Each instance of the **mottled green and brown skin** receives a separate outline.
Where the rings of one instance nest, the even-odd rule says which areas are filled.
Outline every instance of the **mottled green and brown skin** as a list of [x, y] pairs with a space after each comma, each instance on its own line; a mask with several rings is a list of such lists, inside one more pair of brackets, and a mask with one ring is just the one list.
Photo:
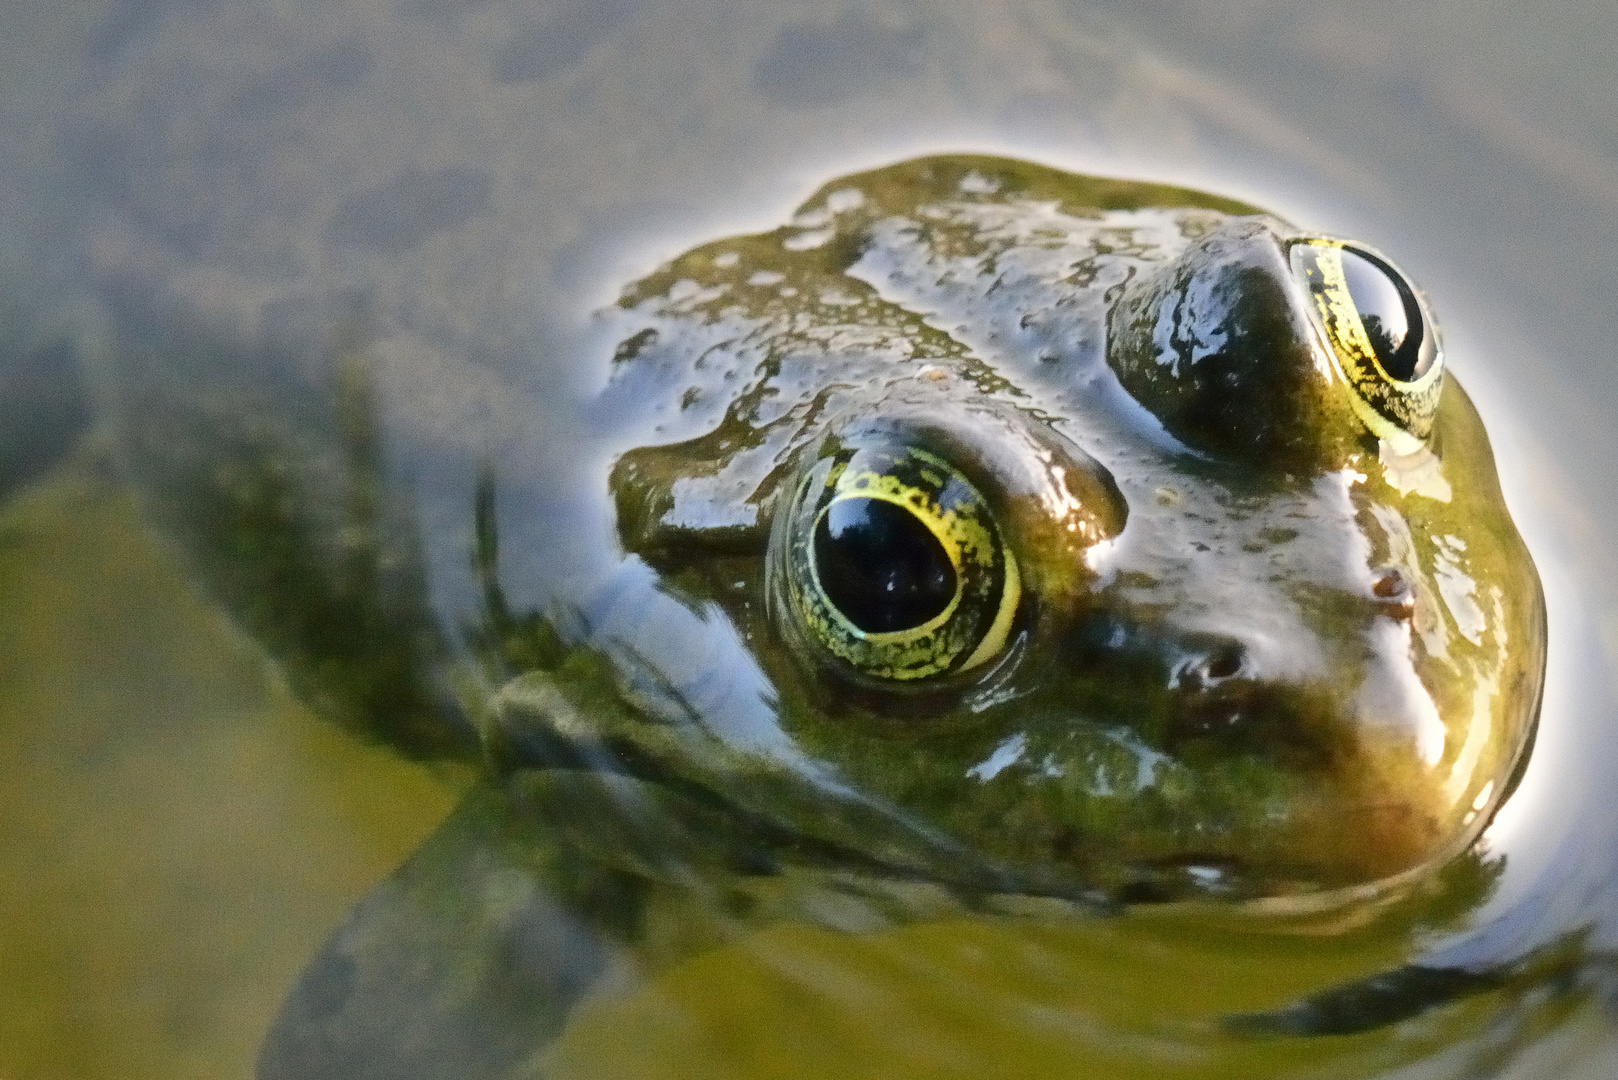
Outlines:
[[[783, 920], [853, 932], [985, 911], [1065, 919], [1130, 901], [1228, 896], [1274, 914], [1329, 909], [1440, 867], [1446, 903], [1475, 903], [1487, 875], [1463, 853], [1507, 794], [1532, 738], [1544, 665], [1544, 611], [1536, 572], [1506, 512], [1479, 417], [1451, 375], [1422, 438], [1368, 428], [1286, 260], [1291, 227], [1240, 203], [1183, 189], [1092, 178], [986, 157], [910, 161], [826, 184], [784, 228], [700, 246], [631, 286], [604, 318], [618, 345], [607, 399], [628, 422], [609, 478], [625, 560], [597, 597], [561, 626], [507, 602], [501, 580], [492, 474], [477, 492], [474, 560], [484, 592], [484, 621], [470, 640], [482, 677], [452, 676], [493, 769], [442, 830], [358, 908], [306, 970], [264, 1045], [260, 1077], [533, 1076], [579, 1000]], [[899, 680], [842, 664], [784, 602], [797, 494], [833, 452], [870, 443], [917, 446], [970, 481], [1020, 577], [1014, 613], [993, 653]]]
[[[1182, 189], [1091, 178], [996, 158], [943, 157], [908, 162], [826, 184], [785, 228], [699, 246], [626, 290], [614, 392], [656, 394], [667, 403], [664, 425], [612, 473], [622, 540], [691, 596], [715, 600], [737, 624], [777, 690], [783, 726], [805, 750], [863, 792], [921, 818], [1001, 864], [1124, 890], [1207, 888], [1247, 896], [1316, 892], [1385, 878], [1458, 852], [1476, 836], [1502, 798], [1535, 724], [1544, 658], [1543, 608], [1536, 573], [1502, 502], [1487, 438], [1462, 388], [1446, 375], [1432, 432], [1416, 455], [1399, 455], [1364, 426], [1308, 315], [1308, 297], [1287, 271], [1286, 246], [1297, 230], [1246, 205]], [[881, 420], [940, 439], [996, 505], [1026, 582], [1015, 635], [1002, 660], [935, 686], [855, 687], [805, 654], [766, 599], [767, 534], [792, 480], [828, 437]]]

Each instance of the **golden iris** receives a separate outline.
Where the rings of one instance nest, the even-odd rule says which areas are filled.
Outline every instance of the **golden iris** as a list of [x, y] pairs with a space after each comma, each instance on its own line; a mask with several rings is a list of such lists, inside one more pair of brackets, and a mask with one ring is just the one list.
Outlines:
[[1000, 653], [1009, 637], [1021, 592], [1017, 562], [1004, 543], [988, 503], [974, 485], [943, 457], [898, 441], [862, 447], [836, 446], [818, 459], [797, 486], [777, 532], [778, 586], [793, 638], [804, 640], [871, 678], [910, 682], [974, 668]]
[[1409, 452], [1430, 434], [1442, 387], [1443, 358], [1435, 327], [1417, 291], [1388, 260], [1367, 248], [1324, 237], [1294, 242], [1289, 253], [1293, 273], [1310, 293], [1316, 324], [1328, 344], [1335, 364], [1350, 388], [1356, 414], [1374, 434], [1389, 441], [1398, 452]]

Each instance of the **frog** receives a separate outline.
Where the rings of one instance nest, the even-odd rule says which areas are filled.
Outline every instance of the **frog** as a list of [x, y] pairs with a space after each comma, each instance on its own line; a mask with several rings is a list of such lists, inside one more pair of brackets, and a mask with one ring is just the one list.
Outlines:
[[495, 473], [481, 475], [473, 513], [485, 625], [472, 639], [477, 676], [452, 680], [488, 773], [459, 812], [351, 915], [306, 970], [264, 1043], [259, 1076], [390, 1075], [534, 1075], [577, 1003], [781, 920], [858, 931], [964, 911], [1088, 918], [1147, 903], [1216, 903], [1265, 914], [1325, 911], [1411, 886], [1463, 858], [1511, 792], [1530, 754], [1547, 662], [1545, 608], [1535, 567], [1505, 505], [1483, 421], [1449, 366], [1430, 300], [1388, 257], [1366, 243], [1304, 230], [1243, 201], [1172, 185], [1091, 176], [989, 155], [943, 155], [905, 161], [827, 181], [778, 228], [701, 243], [631, 283], [597, 321], [610, 356], [602, 401], [623, 423], [606, 477], [619, 551], [612, 579], [570, 610], [521, 613], [503, 592]]

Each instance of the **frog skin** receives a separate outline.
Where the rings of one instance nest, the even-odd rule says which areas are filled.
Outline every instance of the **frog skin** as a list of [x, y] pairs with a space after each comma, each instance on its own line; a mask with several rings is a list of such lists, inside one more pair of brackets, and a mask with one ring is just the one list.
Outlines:
[[[623, 542], [689, 595], [719, 604], [742, 631], [778, 692], [783, 726], [818, 762], [1006, 865], [1125, 887], [1194, 865], [1197, 879], [1246, 895], [1297, 893], [1379, 880], [1453, 853], [1471, 841], [1500, 800], [1535, 721], [1544, 658], [1542, 601], [1532, 565], [1504, 509], [1476, 412], [1438, 356], [1390, 402], [1328, 322], [1343, 315], [1317, 288], [1316, 253], [1343, 251], [1249, 208], [1182, 190], [1095, 180], [994, 159], [919, 160], [829, 184], [783, 230], [701, 246], [628, 290], [615, 390], [668, 401], [663, 444], [625, 453], [612, 475]], [[871, 657], [806, 625], [826, 616], [798, 594], [828, 462], [883, 469], [912, 448], [978, 493], [1018, 582], [999, 585], [1010, 627], [974, 613], [967, 643], [942, 671]]]
[[[1119, 903], [1214, 896], [1272, 911], [1331, 907], [1436, 872], [1468, 849], [1510, 791], [1532, 741], [1545, 665], [1544, 607], [1537, 575], [1505, 508], [1481, 420], [1445, 362], [1426, 301], [1383, 256], [1364, 246], [1301, 231], [1251, 206], [1182, 188], [1080, 176], [1009, 159], [951, 156], [911, 161], [829, 182], [782, 228], [698, 246], [630, 286], [603, 319], [616, 348], [605, 399], [633, 420], [609, 477], [625, 561], [611, 595], [556, 621], [513, 614], [499, 583], [492, 475], [478, 495], [478, 558], [488, 614], [482, 661], [502, 689], [462, 695], [494, 770], [438, 835], [359, 907], [306, 972], [266, 1043], [259, 1075], [528, 1075], [580, 995], [650, 972], [774, 919], [858, 929], [961, 910], [1097, 912]], [[640, 651], [612, 627], [658, 610], [666, 656], [706, 634], [729, 645], [690, 671]]]

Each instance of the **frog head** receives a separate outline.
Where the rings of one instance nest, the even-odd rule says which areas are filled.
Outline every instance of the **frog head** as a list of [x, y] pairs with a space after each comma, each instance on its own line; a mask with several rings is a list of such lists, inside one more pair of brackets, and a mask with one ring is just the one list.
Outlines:
[[1546, 643], [1538, 577], [1505, 508], [1480, 418], [1451, 374], [1426, 299], [1386, 257], [1364, 245], [1304, 232], [1242, 203], [1184, 189], [1079, 176], [1016, 161], [956, 156], [911, 161], [828, 183], [781, 229], [700, 245], [629, 287], [608, 317], [619, 340], [608, 399], [641, 403], [635, 435], [610, 472], [620, 543], [690, 609], [727, 622], [768, 684], [767, 701], [795, 757], [832, 789], [1025, 882], [1101, 889], [1118, 896], [1319, 897], [1420, 872], [1469, 846], [1507, 793], [1536, 723]]

